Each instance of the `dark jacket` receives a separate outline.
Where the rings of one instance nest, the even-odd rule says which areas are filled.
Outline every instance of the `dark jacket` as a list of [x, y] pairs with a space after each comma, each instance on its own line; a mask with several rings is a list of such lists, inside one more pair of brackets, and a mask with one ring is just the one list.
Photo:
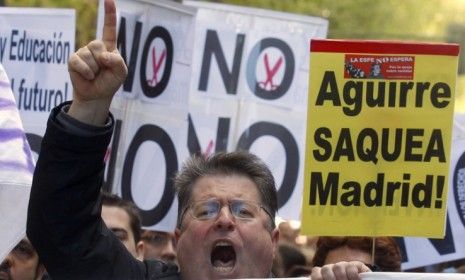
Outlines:
[[62, 108], [66, 103], [59, 106], [52, 111], [42, 143], [41, 150], [34, 175], [29, 204], [27, 224], [27, 235], [38, 253], [52, 279], [179, 279], [178, 267], [154, 260], [141, 262], [135, 259], [113, 233], [105, 225], [101, 218], [100, 186], [102, 185], [104, 166], [103, 160], [113, 131], [113, 121], [111, 116], [107, 127], [92, 130], [93, 127], [78, 123], [78, 129], [87, 129], [87, 133], [77, 133], [59, 121]]

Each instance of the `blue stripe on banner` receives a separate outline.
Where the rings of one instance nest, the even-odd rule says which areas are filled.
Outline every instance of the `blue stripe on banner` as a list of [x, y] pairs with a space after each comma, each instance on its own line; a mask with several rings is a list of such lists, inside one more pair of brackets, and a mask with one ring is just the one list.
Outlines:
[[3, 142], [10, 141], [14, 139], [23, 139], [24, 131], [20, 129], [0, 129], [0, 142]]
[[[23, 130], [19, 129], [0, 129], [0, 143], [18, 139], [21, 139], [23, 143], [23, 149], [24, 155], [26, 156], [27, 166], [23, 168], [25, 169], [32, 173], [34, 169], [34, 164], [31, 152], [30, 151], [26, 137]], [[3, 166], [7, 167], [11, 164], [3, 165], [1, 161], [0, 164], [0, 171]]]
[[10, 87], [11, 86], [9, 82], [1, 81], [0, 79], [0, 87]]
[[0, 170], [9, 170], [21, 172], [27, 172], [28, 174], [32, 174], [33, 170], [30, 169], [29, 166], [27, 166], [20, 162], [16, 161], [0, 161]]
[[32, 156], [32, 155], [27, 139], [25, 134], [23, 134], [23, 151], [26, 156], [27, 160], [27, 167], [31, 174], [34, 172], [35, 166]]
[[0, 110], [2, 110], [6, 108], [13, 107], [17, 106], [16, 105], [14, 101], [9, 99], [3, 98], [0, 97]]

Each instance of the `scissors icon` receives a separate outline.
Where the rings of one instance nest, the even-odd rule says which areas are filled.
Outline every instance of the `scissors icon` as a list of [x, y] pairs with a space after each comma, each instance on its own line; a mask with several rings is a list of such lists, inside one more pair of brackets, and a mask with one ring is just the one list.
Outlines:
[[264, 57], [264, 61], [266, 73], [266, 80], [258, 83], [261, 88], [269, 91], [273, 90], [277, 90], [275, 89], [279, 86], [273, 83], [273, 78], [276, 74], [280, 67], [283, 61], [283, 59], [281, 56], [272, 68], [271, 69], [268, 56], [269, 55], [265, 53]]

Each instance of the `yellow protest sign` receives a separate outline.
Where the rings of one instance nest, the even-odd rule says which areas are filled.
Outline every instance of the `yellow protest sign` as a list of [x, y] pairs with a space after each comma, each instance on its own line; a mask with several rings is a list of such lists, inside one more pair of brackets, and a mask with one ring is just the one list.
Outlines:
[[459, 47], [451, 44], [433, 44], [369, 41], [312, 40], [311, 45], [305, 171], [302, 213], [302, 233], [315, 235], [387, 236], [409, 236], [440, 237], [444, 236], [454, 99]]

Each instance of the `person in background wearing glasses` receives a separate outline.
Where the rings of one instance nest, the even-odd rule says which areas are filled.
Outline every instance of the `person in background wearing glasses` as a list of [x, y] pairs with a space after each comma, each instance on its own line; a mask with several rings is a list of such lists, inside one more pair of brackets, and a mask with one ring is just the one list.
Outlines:
[[35, 280], [46, 279], [45, 267], [43, 265], [39, 260], [38, 254], [32, 245], [26, 237], [19, 242], [0, 264], [0, 280]]
[[174, 233], [170, 232], [159, 231], [151, 230], [143, 230], [141, 237], [141, 239], [144, 244], [144, 259], [159, 259], [166, 262], [172, 262], [176, 263], [176, 243]]
[[[109, 110], [113, 96], [124, 81], [128, 70], [117, 48], [115, 0], [105, 0], [105, 15], [102, 39], [91, 42], [70, 57], [68, 67], [73, 87], [73, 103], [66, 102], [53, 109], [48, 122], [34, 174], [28, 210], [27, 233], [52, 279], [184, 279], [264, 278], [271, 276], [271, 268], [279, 235], [274, 223], [277, 206], [277, 194], [273, 177], [266, 165], [255, 156], [244, 152], [220, 153], [208, 158], [193, 157], [186, 163], [177, 176], [174, 183], [179, 201], [177, 228], [175, 232], [179, 268], [156, 260], [137, 260], [124, 246], [113, 232], [107, 228], [102, 220], [100, 189], [103, 179], [105, 154], [112, 135], [114, 120]], [[327, 279], [337, 279], [333, 274], [344, 275], [341, 279], [359, 279], [358, 271], [370, 271], [362, 262], [340, 264], [312, 272], [312, 280]]]
[[373, 237], [319, 237], [317, 242], [315, 254], [313, 260], [313, 264], [317, 266], [323, 266], [327, 264], [332, 264], [343, 261], [359, 261], [365, 263], [372, 271], [393, 272], [401, 272], [401, 252], [394, 238], [390, 237], [376, 237], [375, 241], [374, 260], [372, 256]]

